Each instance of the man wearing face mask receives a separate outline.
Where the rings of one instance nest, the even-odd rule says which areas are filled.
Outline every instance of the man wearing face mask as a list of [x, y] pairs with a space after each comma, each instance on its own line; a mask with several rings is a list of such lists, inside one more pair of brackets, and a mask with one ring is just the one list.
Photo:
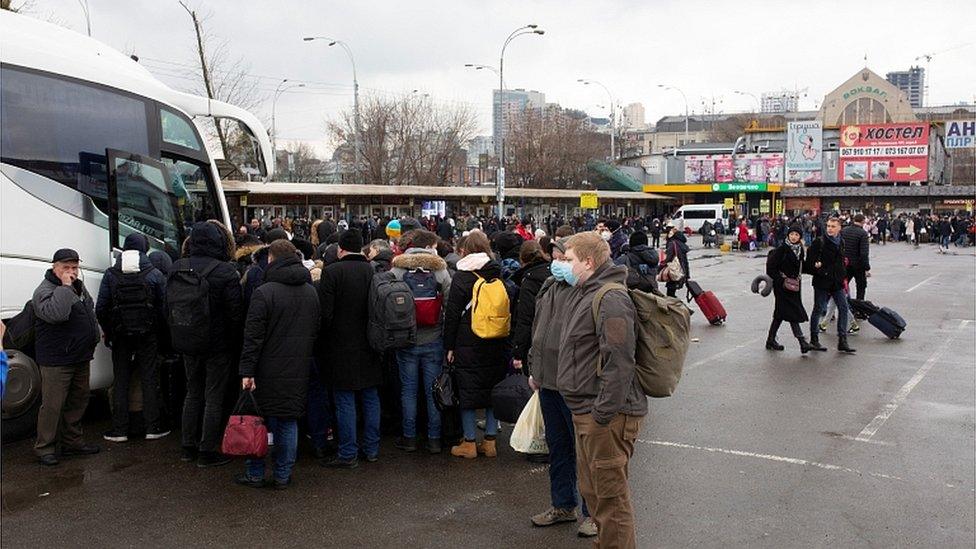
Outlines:
[[[636, 315], [633, 303], [625, 290], [603, 288], [608, 284], [619, 284], [625, 288], [627, 267], [611, 264], [609, 246], [599, 234], [590, 232], [576, 235], [566, 243], [566, 257], [572, 266], [565, 281], [574, 288], [567, 298], [557, 371], [557, 386], [572, 414], [575, 431], [580, 490], [597, 525], [599, 538], [598, 546], [636, 548], [633, 508], [627, 483], [628, 466], [643, 419], [648, 409], [646, 398], [635, 375]], [[599, 298], [597, 311], [592, 307]]]

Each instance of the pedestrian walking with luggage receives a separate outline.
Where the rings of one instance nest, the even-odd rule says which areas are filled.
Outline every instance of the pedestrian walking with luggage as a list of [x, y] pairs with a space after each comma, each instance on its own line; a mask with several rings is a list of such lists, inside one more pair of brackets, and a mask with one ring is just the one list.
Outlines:
[[96, 305], [96, 315], [112, 354], [114, 380], [112, 394], [112, 428], [102, 436], [110, 442], [127, 442], [129, 429], [129, 390], [133, 373], [137, 373], [141, 381], [143, 412], [146, 425], [145, 439], [152, 440], [163, 438], [170, 432], [161, 426], [161, 408], [159, 382], [158, 334], [166, 322], [165, 313], [166, 277], [153, 264], [147, 255], [149, 243], [146, 237], [140, 233], [132, 233], [125, 238], [122, 254], [118, 257], [113, 267], [105, 271], [101, 284]]
[[[565, 281], [574, 288], [569, 295], [560, 345], [557, 386], [573, 416], [580, 490], [597, 525], [599, 535], [596, 547], [636, 548], [635, 520], [628, 482], [628, 466], [641, 425], [648, 408], [646, 397], [636, 376], [636, 311], [630, 296], [621, 289], [604, 290], [604, 285], [612, 283], [623, 285], [626, 281], [626, 268], [610, 263], [610, 248], [596, 233], [580, 233], [566, 242], [566, 256], [571, 266]], [[598, 314], [594, 313], [593, 300], [602, 295]]]
[[[492, 258], [490, 244], [484, 233], [478, 231], [468, 234], [460, 248], [461, 255], [445, 308], [444, 333], [444, 347], [454, 372], [459, 398], [464, 440], [450, 450], [453, 456], [474, 459], [480, 454], [490, 457], [497, 456], [496, 440], [498, 424], [492, 412], [491, 389], [505, 378], [509, 351], [508, 337], [511, 323], [508, 296], [499, 263]], [[476, 443], [476, 413], [478, 409], [485, 409], [485, 431], [483, 443]]]
[[219, 453], [222, 433], [223, 407], [234, 359], [239, 346], [244, 310], [240, 279], [233, 263], [233, 242], [228, 242], [229, 234], [217, 222], [207, 221], [193, 225], [188, 241], [187, 257], [175, 261], [167, 278], [167, 321], [174, 350], [184, 354], [187, 390], [183, 408], [181, 442], [182, 448], [181, 461], [196, 462], [199, 467], [226, 465], [230, 460]]
[[856, 214], [853, 219], [852, 224], [842, 229], [841, 233], [844, 256], [849, 262], [846, 268], [847, 278], [857, 284], [856, 298], [864, 301], [867, 283], [867, 278], [871, 276], [871, 269], [869, 257], [870, 237], [863, 227], [865, 222], [863, 214]]
[[418, 448], [417, 433], [417, 407], [418, 393], [422, 385], [425, 398], [427, 415], [426, 448], [429, 453], [438, 455], [441, 451], [441, 415], [434, 402], [433, 395], [433, 383], [442, 372], [444, 359], [443, 334], [444, 321], [443, 306], [445, 296], [449, 295], [452, 281], [445, 261], [437, 255], [438, 236], [426, 230], [416, 230], [411, 233], [411, 247], [393, 259], [391, 271], [395, 278], [406, 282], [414, 296], [417, 324], [417, 340], [414, 346], [396, 350], [396, 357], [401, 388], [400, 397], [402, 412], [402, 433], [395, 443], [396, 447], [407, 452], [415, 452]]
[[33, 449], [41, 464], [51, 467], [58, 464], [58, 450], [62, 456], [98, 454], [100, 447], [84, 442], [81, 421], [88, 404], [90, 364], [100, 336], [93, 301], [79, 275], [81, 259], [75, 250], [64, 248], [56, 251], [52, 259], [52, 268], [47, 270], [41, 283], [34, 292], [32, 302], [35, 318], [35, 359], [41, 373], [41, 404], [37, 420], [37, 436]]
[[[683, 272], [681, 277], [677, 280], [672, 274], [668, 274], [666, 281], [666, 289], [668, 297], [676, 297], [677, 290], [684, 286], [686, 280], [690, 278], [690, 272], [687, 254], [689, 250], [686, 237], [683, 232], [681, 232], [674, 226], [667, 226], [667, 240], [665, 245], [666, 253], [664, 262], [661, 266], [661, 271], [665, 270], [672, 261], [677, 258]], [[673, 271], [668, 269], [669, 273]]]
[[[268, 246], [267, 264], [262, 285], [254, 290], [245, 322], [243, 344], [239, 366], [242, 391], [252, 391], [274, 441], [273, 456], [273, 485], [275, 489], [285, 489], [291, 483], [293, 467], [297, 457], [298, 433], [298, 420], [304, 412], [309, 370], [319, 325], [319, 304], [315, 290], [308, 280], [308, 273], [295, 246], [287, 240], [277, 240]], [[264, 458], [248, 458], [245, 472], [234, 477], [236, 483], [251, 487], [266, 486]]]
[[[339, 449], [336, 458], [322, 464], [329, 467], [348, 469], [357, 468], [360, 453], [368, 463], [378, 460], [380, 435], [380, 411], [379, 388], [383, 380], [382, 364], [370, 346], [367, 335], [369, 315], [369, 293], [374, 271], [373, 267], [362, 253], [363, 243], [361, 231], [345, 231], [338, 238], [338, 261], [324, 268], [319, 285], [318, 294], [321, 306], [321, 326], [317, 363], [323, 374], [325, 384], [333, 389], [339, 438]], [[361, 449], [357, 432], [357, 399], [363, 412]]]
[[834, 299], [839, 313], [838, 323], [838, 351], [849, 353], [856, 351], [848, 346], [849, 308], [846, 294], [844, 290], [846, 271], [841, 234], [841, 224], [838, 218], [832, 217], [827, 221], [825, 234], [815, 239], [808, 251], [803, 271], [812, 275], [812, 283], [814, 290], [814, 309], [811, 318], [811, 345], [815, 351], [826, 351], [819, 341], [818, 325], [822, 317], [826, 314], [828, 301]]
[[547, 278], [538, 292], [532, 316], [531, 341], [527, 349], [528, 355], [522, 366], [529, 379], [530, 386], [538, 391], [545, 427], [545, 436], [549, 452], [550, 508], [530, 518], [534, 526], [543, 527], [566, 522], [575, 522], [579, 519], [576, 509], [580, 503], [583, 520], [578, 527], [578, 536], [591, 537], [597, 534], [596, 524], [590, 515], [585, 501], [578, 496], [575, 436], [572, 414], [555, 384], [559, 362], [561, 333], [568, 309], [568, 299], [574, 288], [565, 281], [571, 274], [571, 265], [565, 258], [565, 245], [569, 238], [560, 238], [553, 243], [552, 277]]
[[785, 347], [776, 340], [777, 333], [783, 322], [789, 323], [793, 334], [798, 340], [802, 355], [814, 349], [805, 338], [800, 323], [809, 321], [801, 296], [801, 272], [805, 257], [805, 253], [802, 241], [802, 229], [797, 225], [789, 227], [786, 240], [778, 247], [770, 252], [766, 264], [766, 273], [773, 281], [773, 290], [775, 302], [773, 317], [765, 346], [767, 350], [783, 351]]

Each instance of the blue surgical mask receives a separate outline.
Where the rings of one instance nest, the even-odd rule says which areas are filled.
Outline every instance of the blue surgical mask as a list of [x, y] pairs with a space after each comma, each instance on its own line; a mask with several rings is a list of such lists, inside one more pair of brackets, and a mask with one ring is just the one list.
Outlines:
[[566, 281], [567, 274], [571, 274], [571, 266], [569, 262], [558, 260], [553, 260], [550, 266], [550, 271], [555, 279], [559, 281]]

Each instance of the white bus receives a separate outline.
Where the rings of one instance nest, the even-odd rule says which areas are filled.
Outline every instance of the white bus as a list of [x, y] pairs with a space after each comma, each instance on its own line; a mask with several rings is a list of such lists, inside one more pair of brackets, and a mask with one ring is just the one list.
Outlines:
[[694, 204], [694, 205], [682, 205], [675, 214], [673, 219], [683, 219], [683, 227], [688, 228], [696, 232], [700, 230], [705, 221], [709, 221], [713, 225], [719, 220], [724, 220], [725, 217], [724, 204]]
[[[177, 256], [188, 226], [195, 221], [218, 219], [231, 226], [214, 159], [209, 155], [195, 119], [235, 119], [251, 141], [255, 164], [265, 177], [271, 177], [271, 143], [263, 126], [255, 116], [234, 106], [173, 90], [156, 79], [138, 62], [97, 41], [61, 27], [4, 10], [0, 12], [0, 254], [0, 318], [7, 319], [18, 313], [41, 281], [55, 250], [64, 246], [77, 250], [82, 260], [81, 278], [95, 298], [104, 271], [111, 266], [113, 249], [119, 249], [126, 235], [137, 230], [149, 237], [151, 247]], [[9, 349], [10, 367], [6, 394], [2, 402], [3, 439], [25, 436], [33, 429], [40, 398], [40, 375], [37, 365], [23, 353]], [[110, 352], [100, 344], [92, 364], [90, 381], [93, 389], [105, 388], [113, 382]]]

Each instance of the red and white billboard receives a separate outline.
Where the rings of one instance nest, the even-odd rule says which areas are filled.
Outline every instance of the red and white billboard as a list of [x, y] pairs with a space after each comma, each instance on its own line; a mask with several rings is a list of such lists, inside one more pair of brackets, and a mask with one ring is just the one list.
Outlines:
[[899, 124], [867, 125], [849, 125], [841, 127], [840, 138], [840, 160], [838, 164], [838, 180], [848, 182], [866, 181], [891, 182], [923, 181], [927, 179], [929, 130], [929, 123], [903, 123]]

